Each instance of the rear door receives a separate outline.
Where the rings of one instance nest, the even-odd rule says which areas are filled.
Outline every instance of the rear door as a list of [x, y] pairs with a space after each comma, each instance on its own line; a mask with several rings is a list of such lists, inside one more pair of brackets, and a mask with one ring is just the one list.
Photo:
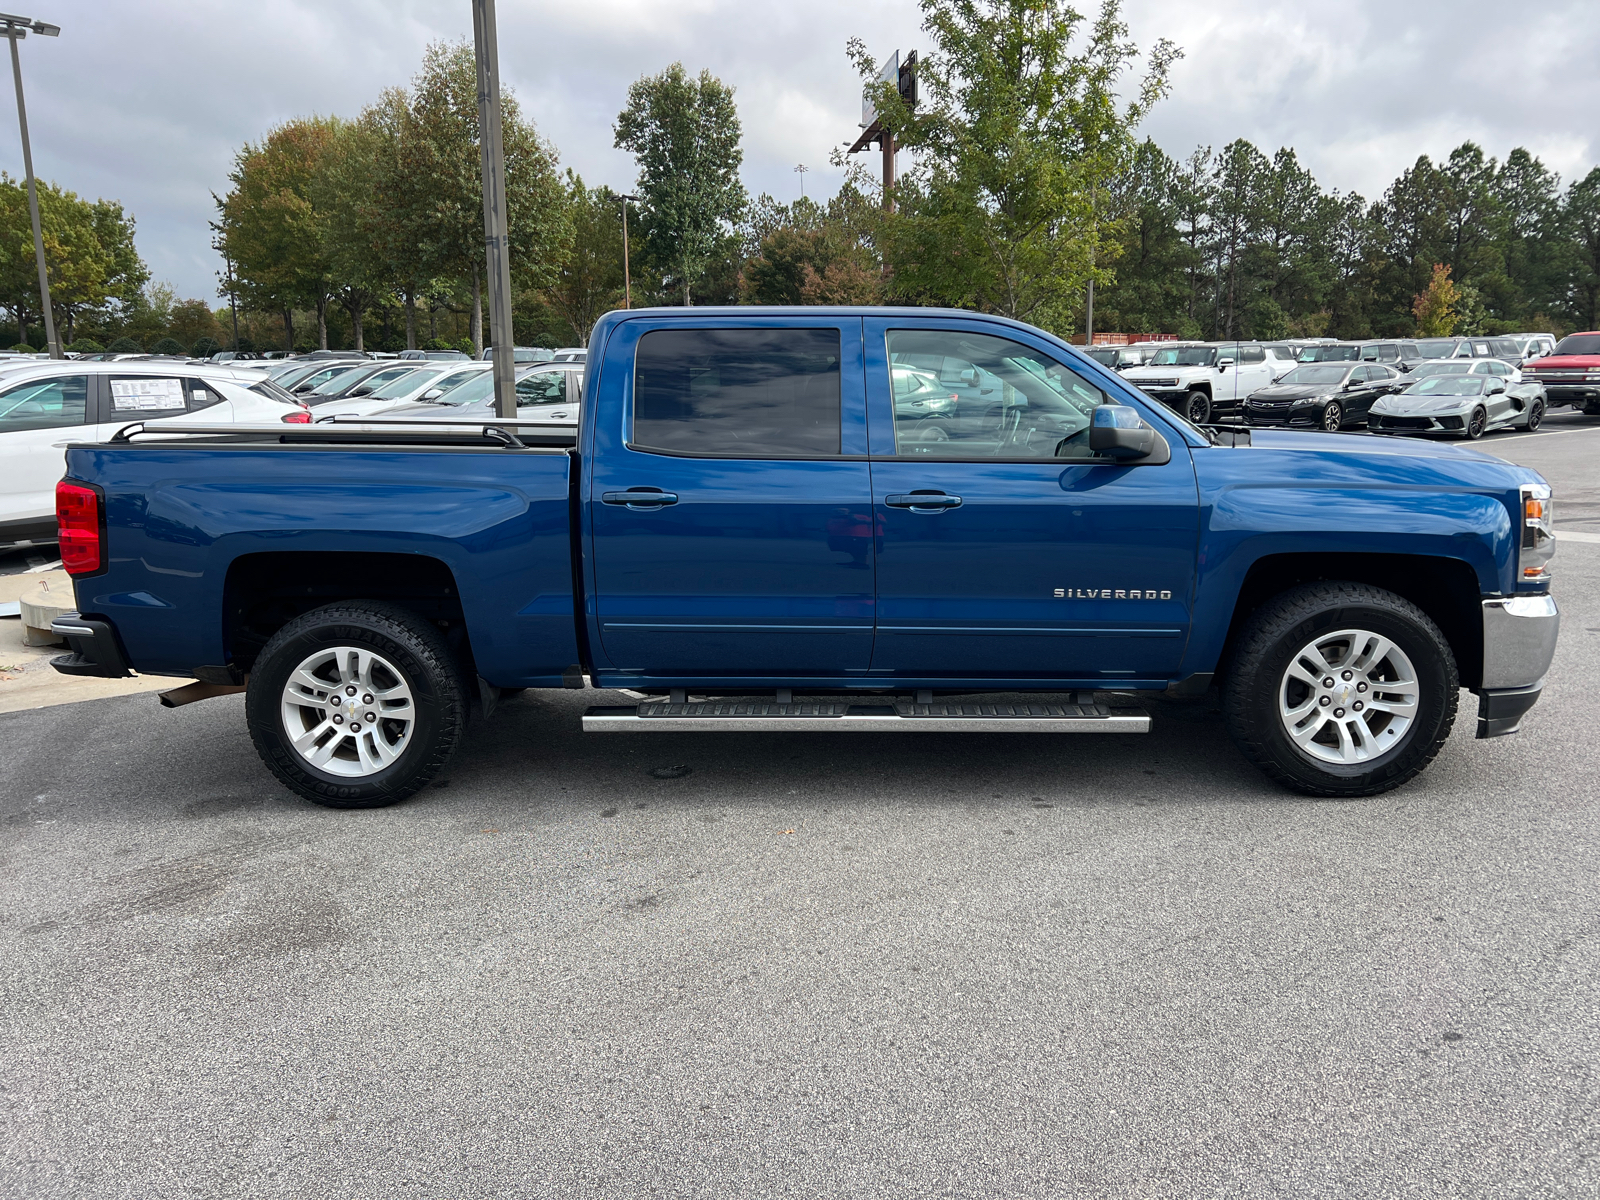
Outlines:
[[[1042, 341], [1021, 330], [954, 321], [870, 318], [865, 322], [877, 555], [878, 634], [870, 675], [889, 682], [915, 680], [928, 686], [1159, 681], [1176, 671], [1188, 633], [1199, 518], [1192, 459], [1183, 438], [1166, 426], [1172, 458], [1162, 465], [1118, 465], [1098, 459], [1087, 446], [1090, 415], [1106, 394]], [[921, 355], [942, 355], [994, 383], [995, 415], [982, 429], [950, 427], [892, 404], [890, 380], [894, 364]]]
[[55, 486], [65, 472], [65, 446], [70, 442], [86, 440], [90, 409], [90, 377], [80, 374], [31, 379], [0, 387], [0, 541], [45, 540], [55, 537]]
[[596, 407], [586, 506], [591, 552], [591, 638], [601, 672], [636, 678], [833, 681], [867, 673], [873, 638], [873, 559], [870, 481], [866, 442], [860, 318], [707, 319], [628, 320], [608, 338]]

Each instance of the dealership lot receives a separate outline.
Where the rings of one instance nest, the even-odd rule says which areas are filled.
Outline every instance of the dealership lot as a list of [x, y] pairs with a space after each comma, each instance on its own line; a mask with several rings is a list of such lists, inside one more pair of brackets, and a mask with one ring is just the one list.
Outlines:
[[1317, 802], [1275, 790], [1236, 754], [1207, 704], [1157, 702], [1148, 739], [774, 735], [582, 736], [576, 720], [594, 694], [530, 693], [478, 728], [446, 781], [396, 809], [336, 813], [293, 800], [259, 766], [234, 697], [165, 712], [145, 695], [0, 716], [8, 763], [0, 788], [0, 1195], [597, 1195], [1592, 1195], [1600, 1183], [1591, 1046], [1600, 1030], [1596, 697], [1587, 683], [1600, 667], [1600, 425], [1561, 409], [1538, 434], [1490, 436], [1479, 447], [1543, 470], [1556, 488], [1563, 639], [1547, 692], [1518, 737], [1476, 742], [1469, 708], [1437, 764], [1404, 790], [1358, 803]]

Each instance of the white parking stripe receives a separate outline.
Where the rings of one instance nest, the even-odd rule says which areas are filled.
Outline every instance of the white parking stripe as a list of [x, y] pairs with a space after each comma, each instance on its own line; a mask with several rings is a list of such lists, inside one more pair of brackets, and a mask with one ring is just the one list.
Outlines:
[[1492, 444], [1498, 444], [1512, 440], [1519, 440], [1534, 437], [1559, 436], [1565, 434], [1587, 433], [1600, 432], [1600, 425], [1581, 428], [1544, 429], [1531, 433], [1514, 434], [1509, 436], [1495, 437]]
[[1600, 544], [1600, 534], [1565, 530], [1557, 530], [1556, 535], [1557, 541], [1565, 541]]

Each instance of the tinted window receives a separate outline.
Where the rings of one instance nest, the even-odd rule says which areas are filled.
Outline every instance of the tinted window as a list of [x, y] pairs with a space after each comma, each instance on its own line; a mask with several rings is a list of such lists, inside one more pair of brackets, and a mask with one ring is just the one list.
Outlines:
[[1359, 347], [1351, 345], [1323, 345], [1303, 348], [1298, 358], [1301, 363], [1314, 362], [1353, 361], [1359, 359]]
[[1279, 382], [1286, 385], [1317, 385], [1336, 384], [1342, 382], [1345, 376], [1346, 368], [1335, 365], [1323, 365], [1319, 366], [1302, 366], [1294, 368], [1282, 377]]
[[1380, 356], [1379, 349], [1376, 345], [1368, 345], [1360, 348], [1359, 358], [1363, 361], [1378, 361]]
[[1589, 333], [1568, 336], [1562, 339], [1556, 346], [1553, 353], [1559, 356], [1579, 356], [1600, 355], [1600, 334]]
[[562, 371], [531, 372], [516, 383], [516, 393], [518, 407], [566, 403], [566, 372]]
[[1398, 347], [1394, 344], [1380, 344], [1377, 348], [1377, 357], [1380, 362], [1393, 362], [1398, 360], [1399, 356]]
[[837, 455], [841, 453], [841, 335], [834, 329], [757, 329], [673, 330], [646, 332], [636, 352], [632, 444], [640, 448], [747, 458]]
[[1239, 352], [1239, 363], [1244, 364], [1257, 364], [1265, 361], [1266, 355], [1265, 350], [1259, 346], [1242, 346]]
[[[894, 405], [896, 454], [950, 459], [1009, 458], [1097, 458], [1087, 444], [1093, 409], [1107, 400], [1101, 391], [1055, 359], [1009, 339], [960, 331], [894, 330], [887, 337]], [[941, 355], [953, 382], [911, 364]]]
[[1453, 339], [1429, 339], [1417, 343], [1421, 357], [1429, 359], [1441, 359], [1453, 357], [1457, 343]]
[[74, 426], [84, 423], [86, 414], [87, 380], [84, 376], [70, 376], [25, 382], [0, 392], [0, 433]]
[[190, 378], [187, 382], [188, 392], [188, 405], [189, 411], [197, 411], [211, 406], [219, 402], [224, 398], [216, 388], [209, 385], [204, 381]]

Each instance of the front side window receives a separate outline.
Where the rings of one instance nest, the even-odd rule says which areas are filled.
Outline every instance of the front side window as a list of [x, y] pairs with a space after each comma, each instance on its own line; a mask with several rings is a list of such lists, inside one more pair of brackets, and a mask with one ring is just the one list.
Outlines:
[[83, 376], [69, 376], [24, 382], [0, 392], [0, 433], [75, 426], [85, 423], [87, 404], [87, 378]]
[[835, 328], [790, 329], [674, 329], [649, 331], [642, 336], [636, 351], [631, 443], [634, 448], [674, 453], [743, 458], [828, 456], [841, 454], [842, 434], [841, 335]]
[[515, 383], [518, 408], [561, 403], [566, 402], [566, 372], [562, 371], [531, 372]]
[[1264, 362], [1266, 358], [1265, 350], [1259, 346], [1241, 346], [1239, 352], [1239, 363], [1244, 364], [1258, 364]]
[[[1088, 445], [1093, 409], [1108, 402], [1104, 393], [1055, 359], [1010, 339], [961, 331], [890, 330], [887, 339], [893, 397], [896, 453], [900, 455], [968, 460], [986, 457], [1092, 459], [1097, 457]], [[929, 356], [942, 356], [947, 369], [937, 375], [912, 364]]]
[[1361, 361], [1369, 361], [1374, 362], [1379, 361], [1380, 356], [1379, 349], [1376, 345], [1361, 346], [1360, 353], [1360, 357]]

